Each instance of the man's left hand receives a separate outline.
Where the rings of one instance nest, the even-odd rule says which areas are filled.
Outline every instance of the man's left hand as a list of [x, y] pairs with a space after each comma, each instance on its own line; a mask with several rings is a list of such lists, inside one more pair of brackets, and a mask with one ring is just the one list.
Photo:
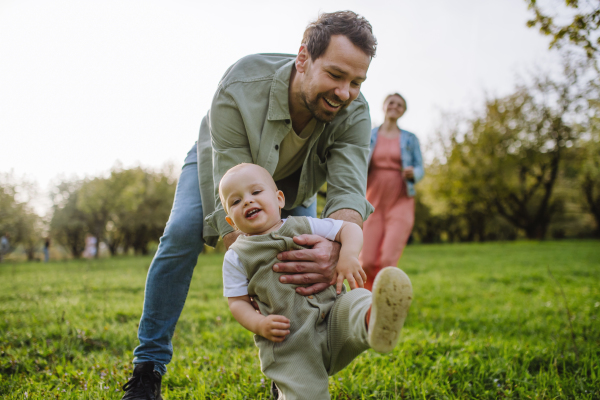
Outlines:
[[330, 241], [320, 236], [316, 235], [304, 234], [293, 239], [296, 244], [309, 247], [308, 249], [287, 251], [279, 254], [278, 259], [285, 262], [276, 263], [273, 267], [274, 272], [281, 272], [292, 273], [292, 275], [284, 275], [280, 277], [280, 282], [288, 284], [313, 284], [310, 286], [296, 288], [297, 293], [305, 296], [320, 292], [329, 287], [335, 272], [341, 246], [339, 243]]

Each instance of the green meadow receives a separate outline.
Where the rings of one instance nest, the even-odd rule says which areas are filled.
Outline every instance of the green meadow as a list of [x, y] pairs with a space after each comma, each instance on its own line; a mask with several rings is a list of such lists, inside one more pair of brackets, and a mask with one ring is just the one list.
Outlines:
[[[556, 241], [437, 245], [414, 245], [407, 247], [400, 265], [413, 280], [414, 300], [400, 343], [389, 356], [367, 351], [342, 372], [330, 378], [332, 399], [550, 399], [559, 398], [600, 399], [600, 241]], [[84, 261], [0, 264], [0, 397], [4, 399], [121, 399], [121, 388], [132, 371], [132, 350], [137, 344], [137, 326], [142, 309], [145, 279], [151, 257], [125, 257]], [[163, 382], [163, 396], [167, 399], [269, 399], [269, 383], [262, 374], [251, 334], [235, 323], [222, 296], [221, 253], [200, 256], [187, 300], [173, 340], [175, 352]]]

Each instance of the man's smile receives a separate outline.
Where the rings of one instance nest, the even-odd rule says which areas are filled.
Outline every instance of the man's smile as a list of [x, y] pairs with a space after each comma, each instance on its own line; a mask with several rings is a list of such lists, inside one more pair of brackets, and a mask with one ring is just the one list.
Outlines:
[[332, 107], [336, 108], [340, 107], [341, 104], [339, 103], [334, 102], [326, 98], [323, 99]]

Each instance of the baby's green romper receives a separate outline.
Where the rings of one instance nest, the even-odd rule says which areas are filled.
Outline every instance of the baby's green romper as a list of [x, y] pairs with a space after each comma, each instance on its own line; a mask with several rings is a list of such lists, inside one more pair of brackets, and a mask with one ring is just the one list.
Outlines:
[[369, 348], [365, 323], [365, 317], [371, 303], [371, 292], [364, 289], [357, 289], [337, 295], [333, 286], [315, 295], [303, 296], [295, 292], [297, 285], [283, 284], [279, 282], [280, 273], [275, 273], [271, 267], [278, 261], [276, 255], [283, 251], [303, 249], [292, 241], [293, 236], [312, 233], [307, 217], [289, 217], [280, 229], [269, 234], [253, 236], [239, 236], [230, 249], [236, 252], [249, 277], [248, 294], [256, 300], [263, 315], [283, 315], [290, 320], [290, 333], [282, 343], [275, 343], [255, 334], [255, 342], [258, 347], [262, 370], [265, 375], [275, 381], [280, 391], [280, 400], [313, 400], [330, 399], [328, 388], [328, 376], [340, 371], [362, 352]]

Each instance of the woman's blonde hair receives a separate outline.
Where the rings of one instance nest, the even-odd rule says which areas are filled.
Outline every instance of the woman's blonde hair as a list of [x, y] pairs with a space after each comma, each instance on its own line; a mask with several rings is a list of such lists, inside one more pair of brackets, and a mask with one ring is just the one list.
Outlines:
[[405, 112], [407, 109], [407, 103], [404, 97], [398, 93], [393, 93], [388, 95], [387, 95], [384, 100], [383, 104], [385, 105], [385, 104], [388, 100], [390, 97], [397, 96], [401, 98], [404, 102], [405, 106]]

